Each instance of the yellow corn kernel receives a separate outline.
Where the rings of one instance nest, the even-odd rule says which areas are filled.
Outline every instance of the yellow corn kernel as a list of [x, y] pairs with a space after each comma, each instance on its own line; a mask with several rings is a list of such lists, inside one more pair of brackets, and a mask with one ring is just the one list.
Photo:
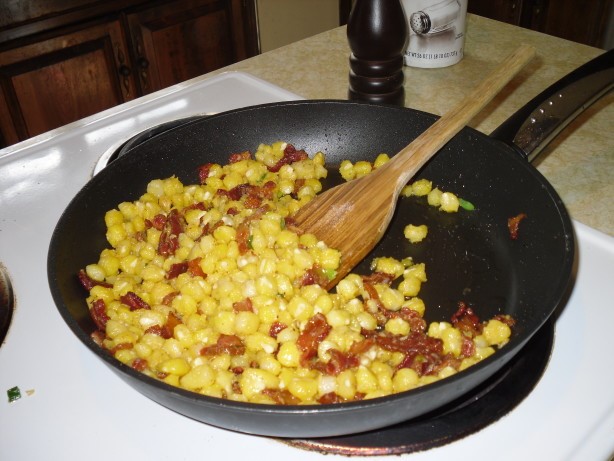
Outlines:
[[417, 297], [412, 297], [404, 302], [402, 307], [406, 307], [416, 312], [422, 317], [424, 316], [425, 310], [425, 305], [423, 300]]
[[341, 397], [348, 400], [352, 400], [356, 393], [356, 378], [355, 374], [353, 370], [349, 369], [341, 372], [336, 378], [337, 389], [336, 393]]
[[313, 305], [300, 296], [294, 296], [290, 301], [287, 306], [287, 310], [295, 319], [301, 321], [305, 321], [311, 318], [314, 314]]
[[368, 174], [372, 172], [372, 166], [370, 162], [366, 161], [359, 161], [354, 164], [354, 170], [357, 178], [359, 178]]
[[386, 163], [390, 160], [390, 157], [385, 153], [380, 153], [376, 158], [373, 163], [373, 167], [376, 169], [380, 167]]
[[130, 365], [137, 357], [137, 353], [132, 349], [119, 349], [114, 355], [114, 357], [124, 364]]
[[430, 191], [427, 196], [427, 201], [429, 205], [433, 206], [438, 207], [441, 205], [441, 201], [442, 191], [437, 188], [435, 188]]
[[339, 170], [339, 171], [341, 175], [344, 180], [349, 181], [356, 178], [356, 173], [353, 164], [348, 160], [343, 160], [340, 165]]
[[234, 312], [230, 311], [220, 311], [215, 314], [211, 317], [212, 324], [216, 330], [223, 334], [231, 335], [235, 333], [234, 327], [235, 323], [235, 316]]
[[394, 392], [401, 392], [409, 390], [414, 388], [418, 385], [419, 381], [419, 377], [415, 370], [408, 368], [404, 368], [397, 370], [392, 379], [393, 388]]
[[119, 243], [126, 239], [127, 235], [126, 231], [122, 222], [118, 224], [114, 224], [108, 227], [106, 234], [107, 241], [114, 247], [118, 246]]
[[454, 194], [449, 192], [443, 192], [440, 199], [441, 204], [440, 209], [446, 212], [457, 212], [460, 204], [458, 197]]
[[[219, 227], [214, 231], [213, 235], [216, 240], [227, 243], [235, 239], [236, 237], [236, 231], [233, 227], [223, 225]], [[224, 248], [224, 252], [227, 250]]]
[[402, 275], [405, 268], [403, 264], [399, 261], [394, 258], [388, 257], [380, 257], [375, 259], [374, 259], [371, 265], [371, 269], [375, 271], [391, 275], [395, 277]]
[[88, 276], [95, 281], [103, 281], [105, 280], [105, 276], [106, 274], [103, 268], [98, 264], [90, 264], [86, 266], [85, 271]]
[[412, 194], [416, 196], [423, 196], [427, 195], [431, 192], [432, 188], [432, 182], [426, 179], [422, 179], [415, 181], [412, 185]]
[[295, 342], [283, 342], [279, 348], [276, 358], [283, 366], [288, 367], [298, 367], [300, 364], [300, 358], [301, 354]]
[[316, 379], [305, 377], [296, 377], [287, 384], [287, 388], [290, 393], [294, 396], [298, 398], [302, 401], [310, 401], [317, 395], [318, 391], [318, 382]]
[[235, 323], [234, 327], [237, 334], [244, 335], [249, 335], [257, 332], [260, 324], [260, 319], [258, 315], [253, 312], [247, 311], [241, 311], [236, 314], [235, 319]]
[[348, 326], [351, 322], [351, 314], [345, 310], [339, 309], [333, 309], [326, 314], [326, 319], [328, 324], [333, 328], [343, 326]]
[[249, 399], [252, 399], [266, 389], [277, 389], [279, 386], [279, 378], [268, 371], [255, 368], [246, 368], [239, 379], [239, 382], [243, 395]]
[[270, 354], [274, 353], [277, 349], [277, 341], [273, 338], [263, 333], [259, 332], [255, 332], [245, 338], [245, 344], [248, 350], [257, 351], [262, 350]]
[[118, 259], [111, 251], [107, 251], [102, 253], [100, 258], [98, 264], [102, 269], [107, 277], [116, 275], [118, 273], [120, 264]]
[[420, 290], [421, 286], [421, 281], [416, 277], [411, 275], [406, 277], [399, 283], [398, 289], [404, 296], [409, 297], [413, 297], [417, 296]]
[[114, 339], [122, 333], [126, 331], [126, 327], [123, 323], [111, 319], [106, 322], [105, 332], [108, 338]]
[[426, 238], [428, 231], [428, 227], [425, 225], [419, 225], [417, 226], [410, 224], [404, 228], [404, 234], [405, 238], [409, 240], [412, 243], [416, 243], [420, 242]]
[[182, 316], [187, 316], [196, 313], [198, 309], [198, 303], [192, 296], [181, 294], [173, 298], [171, 306]]
[[124, 220], [124, 216], [123, 215], [119, 210], [115, 209], [111, 210], [110, 210], [105, 214], [104, 218], [106, 227], [109, 228], [116, 225], [121, 224], [123, 224]]
[[422, 282], [426, 282], [427, 280], [426, 272], [424, 263], [417, 263], [419, 264], [414, 264], [406, 268], [404, 272], [405, 277], [411, 276], [415, 277]]
[[390, 333], [394, 335], [398, 335], [405, 336], [409, 334], [410, 330], [410, 326], [408, 322], [400, 318], [392, 318], [386, 322], [385, 326], [385, 330]]
[[215, 382], [215, 372], [208, 364], [201, 364], [193, 368], [181, 377], [179, 381], [182, 387], [194, 391], [206, 388], [213, 385]]
[[384, 285], [376, 287], [379, 294], [380, 300], [386, 309], [393, 311], [398, 311], [402, 306], [405, 300], [404, 295], [405, 294], [400, 291]]
[[160, 282], [165, 279], [166, 273], [161, 267], [154, 265], [150, 264], [141, 269], [140, 275], [143, 279], [143, 280], [155, 282]]
[[356, 371], [356, 391], [367, 394], [378, 390], [378, 382], [377, 378], [373, 372], [364, 366], [360, 366]]
[[195, 343], [193, 334], [188, 327], [184, 324], [179, 324], [175, 326], [173, 333], [174, 336], [179, 342], [183, 348], [189, 348]]
[[184, 376], [190, 371], [190, 367], [186, 360], [182, 358], [178, 357], [169, 359], [159, 364], [157, 368], [159, 372], [167, 373], [179, 376]]
[[495, 319], [490, 319], [484, 327], [482, 333], [488, 344], [489, 345], [495, 345], [500, 347], [507, 343], [511, 335], [511, 330], [509, 326], [503, 322], [499, 320]]

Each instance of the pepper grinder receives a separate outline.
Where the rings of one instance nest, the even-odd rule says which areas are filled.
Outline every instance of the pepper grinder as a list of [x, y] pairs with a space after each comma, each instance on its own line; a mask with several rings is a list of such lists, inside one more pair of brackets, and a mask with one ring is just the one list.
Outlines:
[[404, 81], [403, 66], [403, 53], [408, 34], [407, 21], [400, 0], [356, 0], [349, 18], [347, 28], [347, 36], [351, 51], [350, 59], [349, 86], [348, 99], [403, 106], [405, 93], [403, 85]]

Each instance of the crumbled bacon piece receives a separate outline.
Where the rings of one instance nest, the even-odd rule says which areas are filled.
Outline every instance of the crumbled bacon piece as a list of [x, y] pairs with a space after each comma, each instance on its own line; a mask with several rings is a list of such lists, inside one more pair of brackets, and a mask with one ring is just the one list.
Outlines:
[[287, 389], [275, 389], [266, 388], [261, 393], [271, 398], [276, 404], [283, 405], [291, 405], [300, 404], [300, 399], [291, 394]]
[[229, 163], [236, 163], [243, 160], [249, 160], [251, 157], [251, 153], [248, 151], [243, 151], [243, 152], [231, 154], [229, 158]]
[[301, 358], [301, 362], [305, 363], [316, 356], [318, 346], [328, 335], [332, 327], [327, 323], [326, 318], [323, 314], [319, 313], [310, 318], [304, 329], [300, 334], [297, 340], [297, 346], [302, 353]]
[[314, 266], [306, 271], [301, 278], [298, 283], [300, 287], [316, 284], [323, 287], [330, 281], [324, 270], [318, 265], [314, 263]]
[[410, 326], [410, 331], [415, 332], [425, 332], [427, 325], [426, 321], [421, 317], [419, 313], [411, 309], [405, 307], [397, 311], [393, 311], [385, 310], [385, 317], [389, 319], [394, 318], [401, 318], [407, 322]]
[[227, 354], [235, 356], [245, 354], [245, 346], [240, 338], [235, 335], [231, 335], [221, 334], [214, 345], [203, 347], [199, 353], [204, 356], [209, 356], [223, 354]]
[[203, 278], [207, 278], [207, 274], [201, 269], [200, 263], [202, 259], [200, 256], [189, 261], [188, 262], [188, 272], [191, 276], [195, 277], [199, 276]]
[[169, 312], [167, 320], [163, 326], [158, 325], [154, 325], [148, 328], [144, 333], [150, 334], [154, 334], [160, 336], [165, 339], [171, 339], [174, 335], [174, 327], [182, 323], [181, 319], [177, 315], [172, 312]]
[[497, 320], [502, 322], [509, 326], [509, 327], [513, 327], [515, 324], [515, 319], [509, 315], [501, 314], [493, 316], [493, 320]]
[[158, 254], [165, 256], [173, 255], [179, 247], [179, 236], [183, 230], [183, 218], [176, 209], [172, 209], [167, 216], [160, 238], [158, 246]]
[[214, 164], [212, 163], [207, 163], [198, 167], [198, 175], [200, 183], [201, 184], [205, 184], [207, 178], [209, 177], [211, 168]]
[[166, 275], [167, 280], [173, 279], [177, 277], [181, 274], [187, 272], [188, 268], [188, 263], [186, 262], [180, 262], [182, 263], [178, 263], [172, 264], [168, 271]]
[[225, 224], [220, 220], [213, 224], [207, 223], [203, 226], [200, 237], [197, 240], [206, 235], [208, 235], [212, 234], [215, 230], [216, 229], [221, 226]]
[[299, 161], [304, 160], [308, 158], [308, 154], [303, 150], [297, 150], [292, 144], [287, 144], [283, 156], [275, 165], [268, 167], [268, 170], [272, 172], [278, 172], [284, 164], [285, 165], [290, 164]]
[[91, 339], [93, 340], [95, 344], [102, 348], [104, 347], [104, 343], [103, 342], [105, 338], [106, 334], [102, 331], [99, 329], [97, 329], [90, 334]]
[[330, 392], [325, 394], [324, 394], [317, 399], [318, 403], [323, 404], [334, 404], [346, 402], [347, 400], [341, 397], [337, 394], [334, 392]]
[[98, 330], [105, 331], [107, 322], [110, 318], [106, 313], [106, 303], [101, 299], [97, 299], [93, 301], [92, 305], [89, 310], [91, 318], [97, 326]]
[[240, 255], [245, 255], [250, 249], [251, 245], [250, 244], [250, 232], [249, 225], [245, 222], [241, 222], [237, 227], [236, 235], [236, 239]]
[[240, 301], [233, 303], [233, 310], [235, 313], [244, 311], [253, 312], [253, 307], [251, 299], [248, 297], [241, 301]]
[[283, 323], [276, 321], [271, 324], [271, 325], [269, 329], [269, 336], [276, 339], [278, 334], [287, 327], [287, 325]]
[[124, 304], [130, 307], [130, 310], [133, 311], [139, 309], [150, 309], [150, 305], [141, 298], [133, 292], [129, 291], [124, 295], [120, 296], [120, 301]]
[[120, 350], [126, 350], [131, 349], [135, 346], [132, 343], [128, 342], [124, 342], [114, 346], [113, 348], [109, 349], [109, 352], [114, 356], [116, 352]]
[[519, 225], [522, 220], [528, 216], [524, 213], [521, 213], [516, 216], [509, 218], [507, 224], [509, 233], [512, 240], [516, 240], [518, 237]]
[[108, 283], [104, 282], [96, 281], [89, 277], [85, 271], [85, 270], [81, 269], [78, 273], [78, 278], [82, 286], [89, 292], [94, 286], [102, 286], [108, 288], [112, 287], [112, 285]]
[[158, 230], [163, 230], [165, 225], [167, 221], [167, 217], [165, 215], [161, 214], [156, 214], [158, 215], [154, 216], [153, 220], [151, 221], [152, 227]]
[[172, 302], [175, 297], [179, 295], [179, 293], [177, 292], [172, 292], [164, 296], [161, 303], [164, 305], [168, 306], [171, 305]]
[[273, 199], [274, 195], [274, 192], [277, 186], [275, 182], [273, 181], [267, 181], [261, 188], [261, 193], [262, 197], [269, 200]]
[[455, 328], [459, 329], [464, 334], [470, 337], [474, 337], [480, 334], [482, 330], [482, 326], [479, 318], [467, 304], [462, 301], [458, 303], [458, 308], [451, 318], [451, 322]]
[[147, 368], [148, 364], [147, 359], [137, 358], [133, 360], [132, 364], [132, 368], [138, 371], [143, 371]]
[[356, 354], [349, 352], [345, 353], [335, 349], [330, 349], [327, 351], [330, 356], [329, 361], [325, 363], [320, 361], [311, 364], [310, 368], [318, 370], [327, 375], [335, 376], [339, 375], [342, 371], [356, 367], [360, 364], [360, 358]]
[[394, 275], [381, 272], [375, 272], [367, 276], [363, 275], [362, 277], [363, 283], [374, 284], [385, 284], [390, 286], [395, 277]]
[[192, 210], [196, 210], [207, 211], [211, 207], [204, 204], [206, 203], [200, 202], [196, 202], [184, 208], [183, 213], [185, 214], [186, 211]]

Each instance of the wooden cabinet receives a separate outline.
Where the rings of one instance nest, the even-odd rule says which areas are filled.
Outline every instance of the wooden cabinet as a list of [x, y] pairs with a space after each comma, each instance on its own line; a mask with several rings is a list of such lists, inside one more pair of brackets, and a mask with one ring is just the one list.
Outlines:
[[606, 28], [612, 6], [613, 0], [468, 0], [468, 12], [528, 28], [566, 39], [602, 48]]
[[[73, 0], [69, 1], [51, 0], [46, 3], [34, 0], [29, 11], [38, 18], [39, 28], [33, 27], [34, 21], [15, 6], [13, 11], [0, 10], [0, 147], [17, 142], [143, 95], [222, 67], [259, 53], [253, 4], [246, 0], [198, 0], [109, 2], [106, 6], [97, 1]], [[62, 6], [70, 8], [62, 13]]]

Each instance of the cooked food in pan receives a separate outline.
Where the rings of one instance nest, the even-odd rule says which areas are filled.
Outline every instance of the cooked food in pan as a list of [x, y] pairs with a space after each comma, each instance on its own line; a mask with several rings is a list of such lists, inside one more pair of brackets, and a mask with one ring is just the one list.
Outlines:
[[[482, 322], [472, 307], [459, 300], [457, 312], [450, 318], [428, 324], [423, 317], [426, 306], [419, 296], [421, 284], [427, 283], [428, 267], [406, 255], [375, 258], [369, 274], [349, 274], [329, 293], [320, 286], [333, 277], [343, 255], [312, 235], [294, 230], [291, 215], [323, 189], [320, 180], [326, 176], [325, 157], [320, 151], [311, 157], [283, 141], [270, 145], [260, 145], [254, 155], [248, 152], [232, 154], [227, 165], [207, 164], [199, 167], [200, 184], [184, 185], [176, 177], [152, 180], [138, 201], [121, 203], [104, 215], [110, 247], [102, 251], [99, 258], [78, 274], [89, 295], [86, 299], [97, 330], [93, 335], [98, 344], [120, 361], [152, 377], [200, 394], [241, 401], [268, 404], [321, 404], [367, 399], [404, 391], [450, 376], [493, 354], [509, 340], [514, 319], [503, 315]], [[402, 192], [448, 213], [473, 206], [452, 194], [432, 187], [431, 182], [420, 179]], [[382, 154], [373, 162], [341, 163], [340, 174], [348, 181], [369, 172], [388, 159]], [[427, 227], [418, 223], [408, 223], [404, 236], [416, 245], [429, 236]]]

